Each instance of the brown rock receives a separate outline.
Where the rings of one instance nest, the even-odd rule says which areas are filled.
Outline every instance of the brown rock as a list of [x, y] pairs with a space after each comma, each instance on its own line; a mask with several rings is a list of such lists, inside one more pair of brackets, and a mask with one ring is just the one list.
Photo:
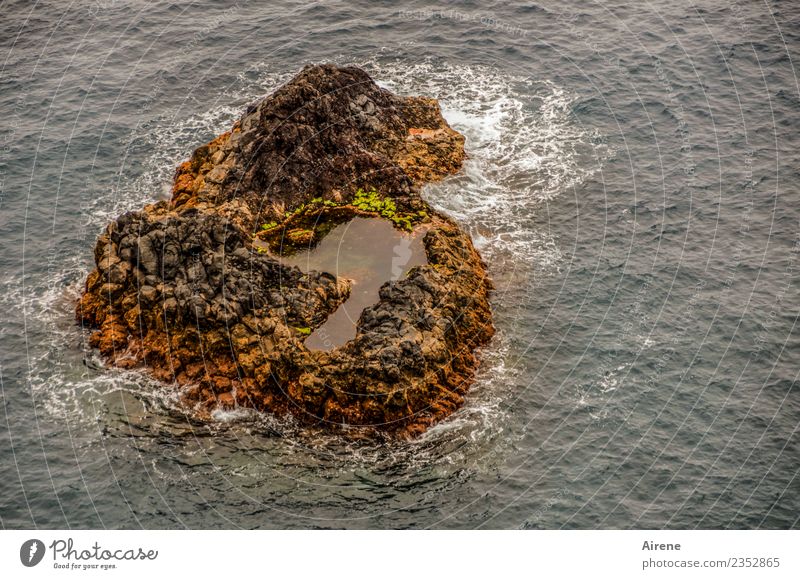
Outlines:
[[225, 392], [217, 396], [217, 402], [220, 407], [224, 409], [230, 409], [235, 407], [235, 400], [233, 395], [229, 392]]
[[[176, 170], [172, 199], [118, 217], [99, 238], [94, 252], [97, 269], [90, 274], [75, 313], [82, 324], [93, 329], [89, 342], [113, 365], [143, 364], [157, 379], [183, 386], [186, 403], [197, 408], [248, 406], [259, 410], [294, 414], [302, 422], [346, 428], [349, 433], [416, 435], [461, 406], [477, 365], [476, 350], [490, 341], [494, 330], [488, 300], [491, 285], [486, 270], [468, 235], [420, 199], [418, 185], [458, 171], [464, 158], [464, 138], [445, 123], [435, 99], [396, 96], [378, 87], [360, 68], [325, 66], [306, 67], [297, 77], [248, 110], [232, 129], [201, 147]], [[355, 339], [330, 352], [309, 351], [303, 343], [305, 336], [323, 323], [350, 294], [350, 281], [322, 272], [304, 272], [286, 266], [267, 251], [278, 243], [305, 247], [317, 242], [328, 226], [359, 216], [380, 218], [380, 214], [352, 203], [360, 189], [393, 202], [400, 227], [425, 221], [427, 265], [416, 267], [405, 278], [383, 285], [378, 303], [361, 313]]]

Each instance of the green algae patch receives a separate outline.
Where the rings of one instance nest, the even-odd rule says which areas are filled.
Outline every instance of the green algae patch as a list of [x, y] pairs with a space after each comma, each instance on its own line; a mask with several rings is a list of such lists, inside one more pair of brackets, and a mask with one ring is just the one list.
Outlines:
[[261, 225], [260, 230], [254, 235], [255, 239], [264, 242], [275, 254], [289, 254], [295, 251], [313, 248], [335, 227], [356, 217], [373, 217], [387, 220], [396, 228], [410, 233], [415, 226], [430, 219], [429, 212], [416, 208], [416, 203], [410, 203], [410, 208], [399, 208], [397, 202], [390, 197], [383, 196], [375, 190], [357, 189], [351, 201], [339, 202], [318, 197], [285, 212], [281, 222], [272, 221]]

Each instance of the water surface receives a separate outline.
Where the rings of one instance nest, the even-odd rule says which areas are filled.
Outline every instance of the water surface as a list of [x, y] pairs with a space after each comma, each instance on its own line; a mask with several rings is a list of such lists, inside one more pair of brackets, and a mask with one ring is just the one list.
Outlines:
[[[800, 59], [797, 2], [568, 0], [532, 2], [432, 4], [412, 0], [401, 8], [377, 2], [168, 3], [137, 0], [33, 3], [3, 2], [0, 21], [0, 280], [0, 523], [3, 527], [218, 528], [796, 528], [800, 511], [799, 443], [800, 301], [800, 96], [795, 65]], [[92, 264], [93, 241], [112, 217], [167, 196], [176, 165], [306, 63], [356, 63], [394, 92], [437, 97], [447, 120], [465, 135], [469, 157], [461, 174], [425, 188], [423, 196], [470, 231], [496, 285], [492, 300], [497, 330], [463, 408], [415, 441], [377, 444], [307, 433], [291, 422], [237, 410], [218, 413], [209, 424], [188, 420], [167, 390], [140, 373], [105, 369], [74, 322], [74, 301]]]

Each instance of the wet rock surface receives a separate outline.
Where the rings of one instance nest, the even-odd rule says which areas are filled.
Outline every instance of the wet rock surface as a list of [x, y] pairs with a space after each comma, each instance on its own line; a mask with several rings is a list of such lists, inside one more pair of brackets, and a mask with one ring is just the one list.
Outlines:
[[[396, 96], [378, 87], [362, 69], [327, 65], [307, 67], [289, 83], [249, 108], [231, 130], [198, 149], [176, 172], [172, 198], [120, 216], [100, 235], [95, 248], [96, 269], [89, 274], [76, 317], [90, 332], [90, 342], [110, 364], [126, 368], [142, 367], [180, 392], [188, 407], [201, 416], [216, 408], [247, 407], [294, 416], [305, 424], [369, 434], [415, 435], [459, 408], [478, 365], [475, 350], [489, 342], [493, 333], [488, 297], [491, 287], [484, 266], [469, 237], [453, 221], [431, 209], [419, 195], [419, 185], [458, 171], [464, 158], [463, 137], [446, 124], [434, 99]], [[281, 263], [276, 253], [311, 246], [338, 224], [357, 216], [391, 220], [397, 228], [410, 229], [424, 223], [427, 264], [412, 268], [405, 277], [382, 285], [379, 303], [365, 309], [358, 320], [355, 339], [331, 351], [308, 350], [303, 341], [349, 297], [351, 282], [320, 271], [305, 272]]]

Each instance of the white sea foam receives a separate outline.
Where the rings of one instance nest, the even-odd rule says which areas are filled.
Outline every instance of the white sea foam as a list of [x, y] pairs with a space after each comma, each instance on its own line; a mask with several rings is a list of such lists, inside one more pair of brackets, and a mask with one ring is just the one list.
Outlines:
[[556, 197], [577, 186], [598, 169], [609, 153], [594, 135], [578, 124], [569, 114], [575, 96], [549, 81], [534, 81], [485, 66], [457, 65], [430, 60], [416, 63], [371, 61], [362, 63], [386, 88], [404, 94], [421, 94], [437, 97], [448, 122], [465, 136], [468, 157], [462, 173], [424, 188], [426, 197], [435, 207], [451, 215], [469, 230], [482, 253], [496, 268], [529, 266], [540, 272], [557, 270], [562, 257], [556, 240], [535, 223], [543, 206]]
[[[551, 83], [530, 81], [486, 67], [427, 62], [373, 61], [353, 63], [364, 67], [384, 86], [403, 94], [423, 94], [439, 98], [446, 119], [467, 137], [468, 158], [462, 173], [425, 188], [424, 195], [434, 206], [456, 218], [470, 233], [496, 275], [509, 268], [521, 274], [516, 283], [533, 283], [533, 274], [557, 270], [562, 259], [557, 240], [534, 224], [538, 211], [549, 201], [582, 182], [592, 171], [588, 158], [601, 159], [604, 151], [593, 145], [593, 138], [570, 119], [571, 95]], [[85, 254], [68, 255], [61, 265], [61, 282], [38, 286], [29, 284], [21, 301], [21, 284], [13, 284], [0, 302], [0, 308], [21, 304], [30, 323], [50, 328], [51, 344], [31, 360], [30, 384], [52, 414], [96, 420], [98, 411], [90, 400], [123, 391], [153, 406], [171, 407], [175, 397], [140, 373], [110, 369], [100, 372], [63, 368], [60, 352], [66, 342], [81, 347], [81, 333], [72, 323], [72, 301], [88, 271]], [[167, 195], [176, 164], [187, 157], [196, 146], [231, 126], [246, 104], [266, 95], [289, 77], [286, 73], [274, 74], [265, 66], [241, 75], [238, 84], [221, 98], [226, 104], [176, 121], [172, 118], [159, 118], [131, 137], [131, 157], [140, 149], [150, 150], [133, 175], [124, 163], [113, 188], [99, 193], [86, 208], [86, 230], [98, 232], [111, 218]], [[482, 365], [468, 404], [448, 421], [437, 426], [414, 443], [415, 453], [425, 457], [427, 446], [435, 456], [442, 437], [454, 443], [490, 437], [502, 429], [504, 395], [519, 368], [507, 363], [509, 344], [504, 328], [500, 328], [492, 346], [484, 352]], [[252, 414], [235, 411], [218, 411], [212, 415], [220, 424], [252, 420]], [[363, 448], [358, 451], [368, 461], [374, 461], [377, 455]], [[66, 300], [62, 281], [71, 284]], [[100, 362], [90, 356], [87, 364], [100, 366]]]
[[[563, 258], [558, 240], [541, 224], [546, 222], [546, 205], [561, 195], [569, 194], [600, 168], [610, 153], [595, 135], [579, 125], [571, 115], [571, 107], [576, 97], [552, 82], [532, 80], [484, 66], [461, 65], [431, 60], [420, 62], [374, 60], [354, 63], [364, 67], [386, 88], [401, 94], [433, 96], [439, 100], [444, 116], [453, 127], [465, 135], [468, 158], [459, 174], [425, 187], [423, 194], [432, 205], [453, 217], [470, 232], [476, 246], [489, 264], [490, 272], [498, 284], [496, 299], [528, 300], [534, 295], [536, 279], [559, 271]], [[467, 436], [477, 433], [486, 438], [503, 426], [507, 403], [520, 393], [510, 390], [520, 383], [519, 370], [510, 341], [516, 329], [501, 326], [490, 347], [483, 352], [483, 362], [466, 406], [445, 422], [433, 428], [420, 439], [420, 443], [457, 436], [459, 430]], [[522, 303], [504, 303], [509, 310], [524, 307]], [[505, 294], [505, 287], [516, 288], [515, 297]]]

